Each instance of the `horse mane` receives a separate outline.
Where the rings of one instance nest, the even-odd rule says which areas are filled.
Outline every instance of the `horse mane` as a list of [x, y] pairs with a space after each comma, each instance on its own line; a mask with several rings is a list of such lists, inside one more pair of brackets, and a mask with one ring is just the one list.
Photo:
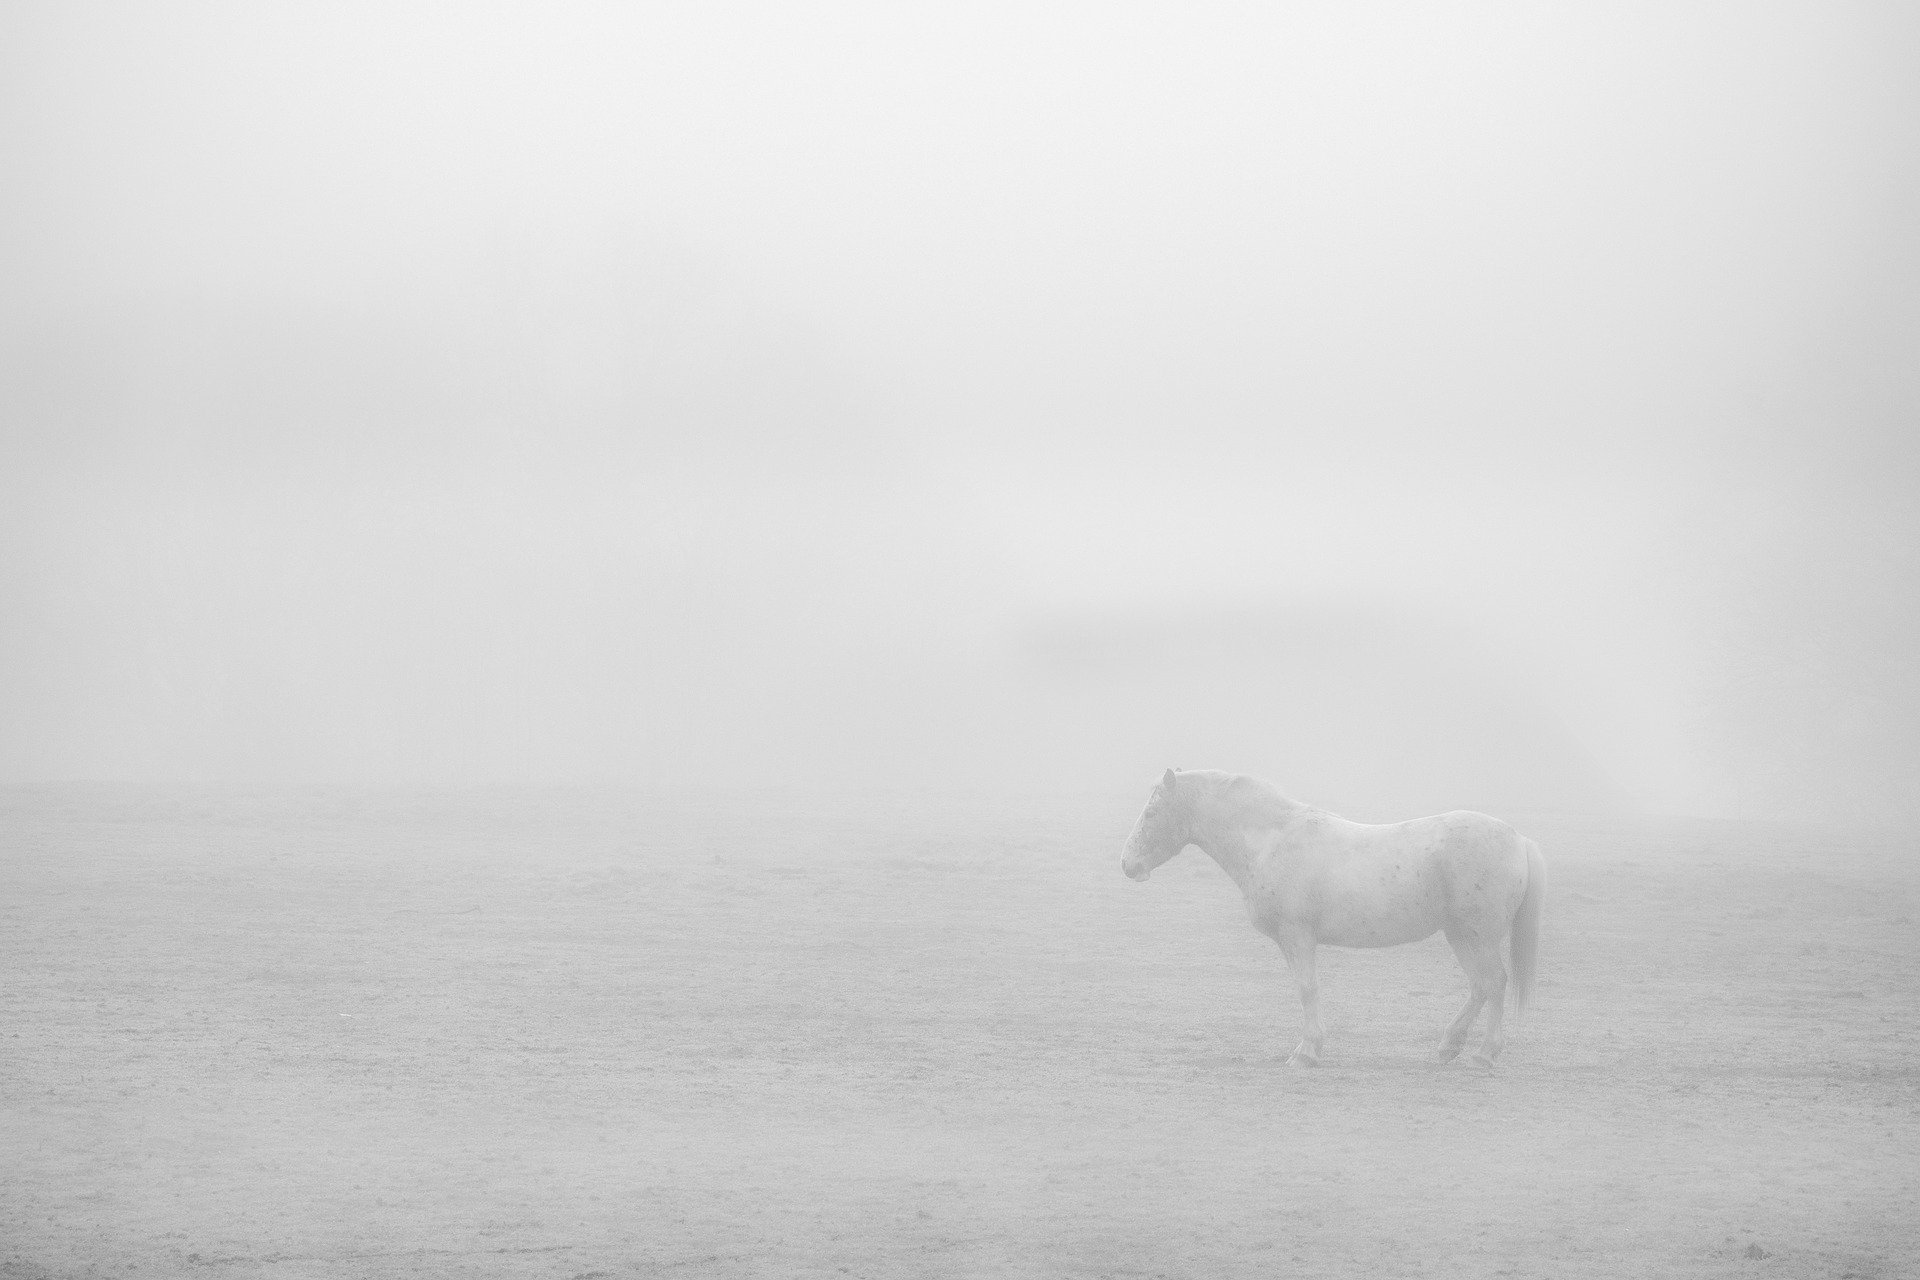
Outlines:
[[1235, 817], [1257, 817], [1262, 819], [1280, 817], [1304, 807], [1301, 803], [1288, 797], [1271, 784], [1255, 777], [1216, 770], [1194, 770], [1176, 775], [1182, 780], [1192, 779], [1202, 782], [1206, 791], [1227, 806]]

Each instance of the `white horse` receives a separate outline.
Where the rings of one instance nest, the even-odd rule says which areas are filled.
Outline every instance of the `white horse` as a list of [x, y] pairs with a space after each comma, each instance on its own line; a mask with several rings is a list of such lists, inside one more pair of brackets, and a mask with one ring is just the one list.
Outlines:
[[1240, 887], [1253, 925], [1277, 942], [1296, 976], [1304, 1012], [1304, 1037], [1287, 1060], [1290, 1066], [1316, 1066], [1323, 1040], [1315, 975], [1316, 946], [1383, 947], [1418, 941], [1443, 930], [1472, 986], [1465, 1006], [1444, 1034], [1432, 1060], [1448, 1062], [1458, 1055], [1482, 1006], [1490, 1008], [1486, 1036], [1474, 1061], [1488, 1066], [1503, 1048], [1502, 1018], [1509, 979], [1500, 948], [1510, 935], [1515, 1005], [1524, 1011], [1533, 995], [1545, 868], [1539, 846], [1494, 817], [1462, 810], [1385, 826], [1355, 823], [1290, 799], [1259, 779], [1214, 771], [1168, 771], [1152, 794], [1125, 845], [1121, 869], [1138, 882], [1191, 843], [1210, 855]]

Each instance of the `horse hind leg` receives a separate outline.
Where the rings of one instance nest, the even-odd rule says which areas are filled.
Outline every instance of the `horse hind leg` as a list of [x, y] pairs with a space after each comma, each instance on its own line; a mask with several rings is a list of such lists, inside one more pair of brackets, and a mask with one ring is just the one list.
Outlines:
[[1460, 1053], [1470, 1029], [1486, 999], [1476, 987], [1470, 991], [1462, 1010], [1445, 1032], [1431, 1059], [1436, 1064], [1451, 1062]]
[[1469, 995], [1459, 1014], [1449, 1026], [1433, 1056], [1433, 1061], [1443, 1063], [1453, 1060], [1462, 1050], [1481, 1008], [1490, 1005], [1487, 1035], [1478, 1054], [1473, 1059], [1477, 1064], [1490, 1066], [1504, 1044], [1502, 1025], [1508, 975], [1497, 942], [1489, 943], [1477, 933], [1462, 929], [1448, 929], [1445, 935], [1470, 983]]
[[1509, 976], [1501, 956], [1499, 944], [1495, 943], [1481, 962], [1485, 975], [1477, 980], [1486, 984], [1488, 1012], [1487, 1030], [1478, 1054], [1474, 1055], [1473, 1061], [1480, 1065], [1491, 1066], [1504, 1047], [1505, 1039], [1503, 1025]]

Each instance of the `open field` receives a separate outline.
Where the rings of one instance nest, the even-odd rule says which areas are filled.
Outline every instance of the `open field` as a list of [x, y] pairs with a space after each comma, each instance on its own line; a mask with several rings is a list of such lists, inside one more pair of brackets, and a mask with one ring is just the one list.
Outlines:
[[1137, 886], [1116, 865], [1145, 788], [1106, 800], [849, 803], [634, 797], [148, 797], [73, 789], [0, 794], [0, 1277], [635, 1276], [1898, 1276], [1920, 1272], [1920, 847], [1885, 836], [1848, 841], [1781, 827], [1508, 816], [1544, 845], [1551, 870], [1539, 1001], [1495, 1071], [1421, 1061], [1465, 989], [1442, 940], [1381, 952], [1322, 951], [1326, 1065], [1287, 1071], [1298, 1011], [1277, 949], [1245, 925], [1236, 891], [1197, 851]]

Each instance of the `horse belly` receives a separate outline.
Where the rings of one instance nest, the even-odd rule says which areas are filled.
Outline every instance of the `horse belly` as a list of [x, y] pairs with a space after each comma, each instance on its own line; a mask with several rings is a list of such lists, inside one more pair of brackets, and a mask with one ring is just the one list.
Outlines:
[[1322, 943], [1349, 947], [1384, 947], [1423, 940], [1438, 931], [1445, 923], [1446, 893], [1437, 876], [1425, 875], [1367, 877], [1363, 882], [1346, 885], [1323, 897], [1316, 935]]

